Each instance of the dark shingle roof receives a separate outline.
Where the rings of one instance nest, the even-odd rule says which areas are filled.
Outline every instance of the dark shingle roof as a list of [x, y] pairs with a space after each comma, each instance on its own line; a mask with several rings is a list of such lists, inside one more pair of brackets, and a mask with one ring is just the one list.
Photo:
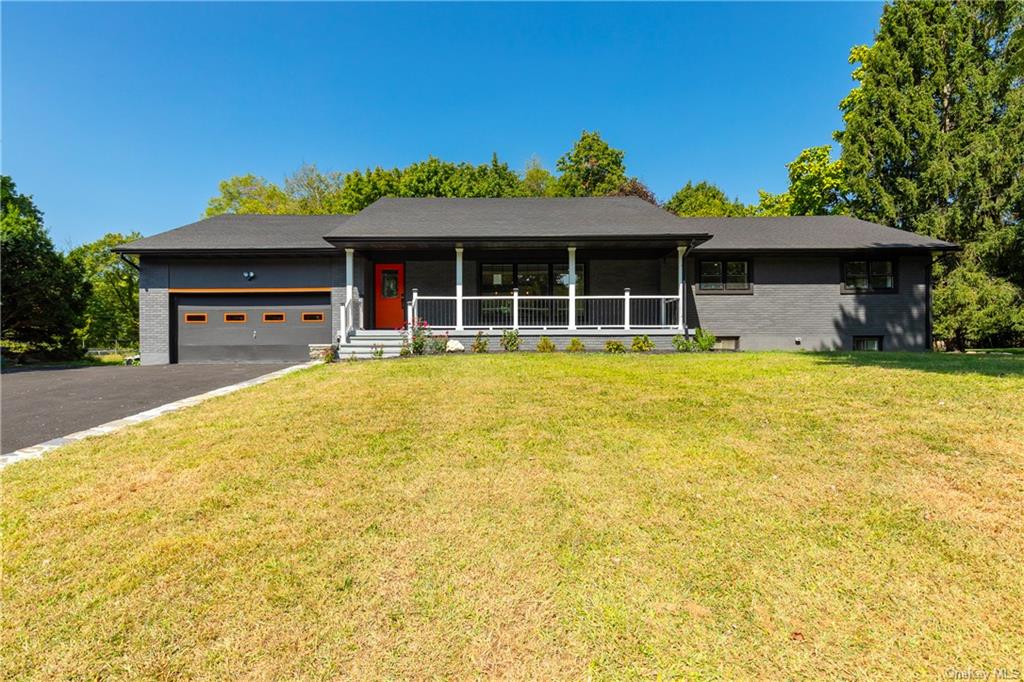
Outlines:
[[489, 241], [593, 238], [595, 242], [618, 239], [653, 240], [687, 239], [699, 243], [698, 252], [799, 250], [806, 251], [870, 249], [874, 248], [947, 250], [959, 248], [947, 242], [845, 216], [754, 217], [734, 218], [681, 218], [632, 196], [585, 198], [446, 199], [382, 198], [356, 215], [220, 215], [117, 247], [123, 253], [266, 252], [305, 253], [331, 252], [337, 249], [327, 241], [428, 243], [432, 240], [484, 239]]
[[247, 251], [332, 252], [337, 250], [322, 237], [351, 218], [346, 215], [252, 215], [225, 214], [206, 219], [117, 247], [117, 251], [127, 253], [153, 253], [183, 251], [218, 251], [235, 252]]
[[876, 248], [939, 250], [951, 250], [959, 247], [948, 242], [906, 231], [888, 227], [846, 216], [793, 216], [787, 217], [691, 218], [682, 219], [690, 230], [707, 232], [712, 235], [711, 239], [696, 247], [694, 251], [799, 250], [854, 250]]
[[672, 214], [635, 197], [591, 197], [585, 198], [387, 198], [379, 200], [327, 235], [331, 240], [390, 239], [519, 238], [543, 238], [689, 236], [692, 230]]

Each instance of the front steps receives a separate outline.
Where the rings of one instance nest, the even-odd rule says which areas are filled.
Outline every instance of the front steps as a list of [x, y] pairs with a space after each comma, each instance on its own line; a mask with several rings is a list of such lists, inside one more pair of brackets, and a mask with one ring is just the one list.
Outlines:
[[355, 330], [351, 335], [348, 343], [339, 345], [338, 360], [347, 360], [353, 357], [357, 359], [373, 359], [375, 349], [381, 348], [384, 358], [390, 358], [399, 357], [404, 338], [404, 333], [396, 330]]

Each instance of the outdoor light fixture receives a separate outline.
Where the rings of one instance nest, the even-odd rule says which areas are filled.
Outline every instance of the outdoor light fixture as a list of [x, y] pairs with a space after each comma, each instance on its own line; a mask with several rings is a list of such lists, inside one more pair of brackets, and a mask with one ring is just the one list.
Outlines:
[[255, 275], [255, 273], [251, 271], [247, 271], [242, 273], [243, 277], [246, 281], [250, 281], [254, 279]]

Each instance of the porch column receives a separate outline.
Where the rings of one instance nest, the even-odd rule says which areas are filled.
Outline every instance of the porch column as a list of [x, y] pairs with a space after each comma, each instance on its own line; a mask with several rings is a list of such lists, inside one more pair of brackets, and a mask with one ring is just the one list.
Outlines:
[[463, 247], [456, 247], [456, 287], [456, 329], [460, 331], [464, 329], [463, 322]]
[[350, 305], [353, 299], [354, 265], [354, 248], [345, 248], [346, 266], [346, 304]]
[[686, 318], [685, 312], [686, 302], [686, 293], [685, 288], [686, 284], [685, 275], [685, 266], [684, 261], [685, 257], [686, 247], [682, 246], [677, 246], [677, 255], [678, 295], [679, 299], [678, 306], [678, 329], [685, 332]]
[[568, 330], [576, 330], [576, 247], [568, 247]]

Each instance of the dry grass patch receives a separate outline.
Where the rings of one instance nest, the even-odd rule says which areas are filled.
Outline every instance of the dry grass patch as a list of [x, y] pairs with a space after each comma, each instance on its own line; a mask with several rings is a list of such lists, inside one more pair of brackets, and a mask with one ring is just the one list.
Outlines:
[[253, 677], [687, 677], [940, 675], [951, 667], [1020, 667], [1024, 652], [1024, 586], [1019, 562], [1024, 550], [1024, 359], [1018, 357], [774, 354], [623, 356], [557, 354], [449, 357], [336, 365], [306, 371], [96, 440], [85, 441], [3, 471], [2, 670], [7, 677]]

